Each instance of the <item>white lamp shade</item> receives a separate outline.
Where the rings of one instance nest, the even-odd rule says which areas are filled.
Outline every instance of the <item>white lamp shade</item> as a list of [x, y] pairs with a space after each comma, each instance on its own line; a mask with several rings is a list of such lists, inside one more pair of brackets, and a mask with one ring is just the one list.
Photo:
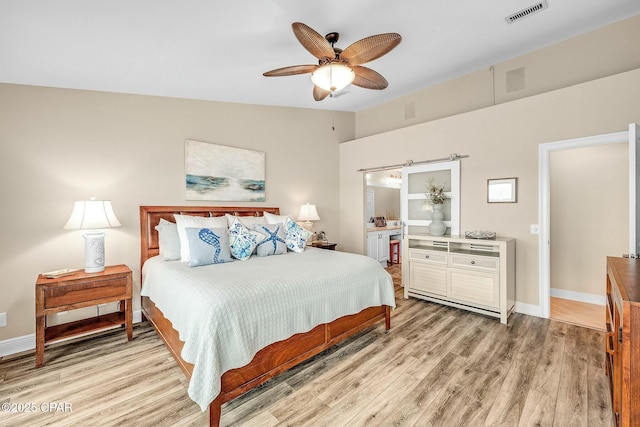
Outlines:
[[102, 201], [91, 200], [87, 201], [75, 201], [73, 210], [69, 219], [63, 228], [68, 230], [81, 229], [99, 229], [116, 227], [120, 227], [121, 225], [114, 212], [110, 201]]
[[312, 82], [317, 86], [327, 91], [336, 91], [342, 89], [352, 83], [355, 78], [355, 74], [351, 68], [345, 65], [333, 63], [318, 67], [311, 75]]
[[307, 204], [301, 206], [299, 213], [296, 220], [303, 221], [313, 221], [320, 220], [315, 205], [307, 203]]

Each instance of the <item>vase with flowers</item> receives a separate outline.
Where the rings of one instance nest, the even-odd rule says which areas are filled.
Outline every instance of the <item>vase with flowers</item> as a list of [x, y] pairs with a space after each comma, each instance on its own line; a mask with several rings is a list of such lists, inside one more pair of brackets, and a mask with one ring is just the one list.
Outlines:
[[427, 184], [426, 203], [431, 206], [433, 210], [432, 215], [432, 220], [428, 227], [430, 235], [440, 236], [445, 234], [446, 230], [446, 226], [443, 221], [444, 217], [442, 210], [444, 202], [448, 198], [444, 190], [444, 185], [440, 186], [435, 183], [432, 177]]

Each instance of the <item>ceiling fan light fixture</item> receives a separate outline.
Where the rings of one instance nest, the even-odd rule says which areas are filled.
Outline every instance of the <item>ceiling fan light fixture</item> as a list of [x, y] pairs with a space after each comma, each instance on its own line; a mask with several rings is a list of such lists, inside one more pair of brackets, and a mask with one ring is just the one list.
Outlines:
[[316, 69], [311, 75], [312, 82], [317, 86], [327, 91], [334, 92], [342, 89], [352, 83], [355, 78], [355, 73], [351, 68], [345, 65], [336, 63], [330, 63], [322, 66]]

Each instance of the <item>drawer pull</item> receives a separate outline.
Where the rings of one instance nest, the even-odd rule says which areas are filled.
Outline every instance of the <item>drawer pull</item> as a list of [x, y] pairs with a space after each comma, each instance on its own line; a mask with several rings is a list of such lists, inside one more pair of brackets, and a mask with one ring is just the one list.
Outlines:
[[428, 259], [429, 257], [429, 255], [425, 255], [425, 258]]
[[615, 349], [612, 347], [614, 342], [616, 338], [615, 336], [615, 332], [608, 332], [606, 335], [606, 353], [613, 355], [615, 354]]
[[475, 265], [476, 261], [475, 263], [475, 260], [472, 260], [470, 263], [470, 264]]

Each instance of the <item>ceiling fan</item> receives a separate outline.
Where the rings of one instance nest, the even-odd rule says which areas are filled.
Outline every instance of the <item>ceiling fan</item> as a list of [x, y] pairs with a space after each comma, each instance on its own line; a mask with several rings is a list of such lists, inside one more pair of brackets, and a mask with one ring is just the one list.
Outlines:
[[294, 34], [300, 43], [314, 56], [319, 60], [317, 65], [298, 65], [279, 68], [263, 73], [265, 77], [280, 76], [286, 76], [311, 73], [311, 79], [314, 84], [313, 96], [316, 101], [321, 101], [331, 94], [351, 84], [364, 88], [378, 90], [384, 89], [388, 86], [388, 82], [382, 75], [371, 69], [360, 65], [374, 60], [386, 54], [398, 45], [402, 39], [398, 33], [385, 33], [364, 38], [350, 45], [344, 50], [334, 47], [340, 36], [337, 32], [330, 33], [323, 37], [309, 26], [296, 21], [292, 26]]

